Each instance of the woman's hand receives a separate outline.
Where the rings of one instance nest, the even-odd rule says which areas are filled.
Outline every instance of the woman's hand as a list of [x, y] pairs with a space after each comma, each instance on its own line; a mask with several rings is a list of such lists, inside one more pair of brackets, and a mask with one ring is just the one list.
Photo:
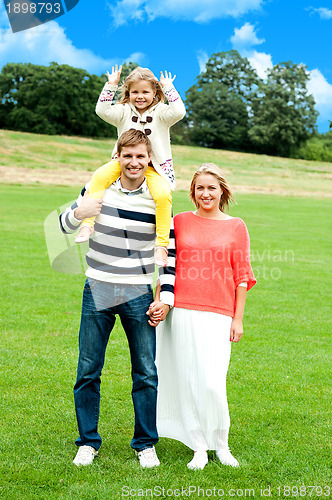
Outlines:
[[243, 326], [242, 321], [234, 318], [231, 325], [230, 332], [230, 341], [235, 342], [239, 342], [242, 336], [243, 332]]
[[156, 327], [159, 323], [159, 322], [164, 320], [166, 317], [168, 313], [170, 308], [169, 305], [167, 305], [157, 300], [155, 300], [150, 306], [148, 311], [146, 313], [150, 318], [147, 322], [152, 326]]
[[112, 69], [111, 75], [107, 70], [108, 83], [109, 83], [114, 86], [117, 86], [119, 82], [122, 70], [122, 66], [120, 65], [118, 69], [118, 65], [115, 65], [115, 69], [113, 66]]
[[164, 76], [162, 71], [161, 70], [160, 83], [162, 87], [165, 87], [167, 85], [172, 83], [176, 77], [176, 74], [173, 78], [172, 76], [170, 72], [169, 74], [166, 70], [165, 72], [165, 76]]

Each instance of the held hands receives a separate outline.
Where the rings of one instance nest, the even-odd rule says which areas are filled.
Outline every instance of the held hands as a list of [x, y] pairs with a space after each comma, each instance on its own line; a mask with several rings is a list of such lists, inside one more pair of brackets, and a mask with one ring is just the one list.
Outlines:
[[119, 82], [122, 70], [122, 65], [119, 66], [119, 69], [117, 64], [114, 68], [113, 66], [112, 69], [111, 75], [107, 70], [108, 82], [109, 83], [114, 86], [117, 86]]
[[83, 220], [83, 219], [96, 216], [100, 214], [102, 205], [102, 199], [98, 199], [90, 198], [87, 190], [83, 197], [79, 206], [75, 209], [74, 214], [75, 218], [79, 220]]
[[155, 300], [150, 306], [148, 311], [145, 313], [151, 318], [147, 321], [151, 326], [156, 327], [159, 323], [159, 322], [164, 320], [166, 317], [170, 309], [169, 305], [167, 305], [157, 300]]
[[239, 342], [242, 336], [243, 332], [243, 326], [242, 321], [237, 319], [233, 319], [230, 330], [230, 341], [235, 342]]
[[165, 76], [164, 76], [162, 71], [161, 70], [160, 83], [162, 87], [165, 87], [167, 85], [172, 83], [176, 77], [176, 75], [175, 74], [173, 78], [170, 72], [165, 71]]

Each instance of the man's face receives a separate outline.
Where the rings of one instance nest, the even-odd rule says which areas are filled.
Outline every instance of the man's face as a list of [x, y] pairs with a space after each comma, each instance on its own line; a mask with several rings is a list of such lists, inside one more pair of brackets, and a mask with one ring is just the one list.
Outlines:
[[140, 186], [144, 180], [146, 171], [147, 170], [151, 155], [148, 152], [145, 144], [140, 144], [133, 146], [123, 147], [119, 156], [118, 154], [122, 172], [121, 179], [123, 187], [130, 189], [134, 189]]

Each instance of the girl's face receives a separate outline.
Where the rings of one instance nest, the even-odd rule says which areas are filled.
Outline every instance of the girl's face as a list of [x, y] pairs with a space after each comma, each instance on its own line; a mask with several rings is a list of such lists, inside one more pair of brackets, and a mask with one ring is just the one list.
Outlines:
[[150, 107], [156, 94], [156, 91], [154, 91], [152, 85], [149, 81], [144, 80], [140, 80], [136, 82], [134, 82], [130, 85], [129, 92], [129, 98], [130, 102], [134, 105], [141, 115]]
[[220, 186], [219, 182], [215, 176], [208, 174], [203, 173], [199, 175], [196, 179], [195, 188], [195, 198], [198, 208], [209, 211], [214, 210], [219, 210], [219, 203], [223, 192]]

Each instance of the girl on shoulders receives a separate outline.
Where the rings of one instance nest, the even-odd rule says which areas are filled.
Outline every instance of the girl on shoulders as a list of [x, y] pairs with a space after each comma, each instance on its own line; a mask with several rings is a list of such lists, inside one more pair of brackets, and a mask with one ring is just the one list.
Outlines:
[[[144, 131], [148, 135], [152, 145], [151, 164], [146, 174], [147, 183], [152, 196], [156, 204], [156, 231], [157, 235], [155, 261], [157, 265], [165, 266], [167, 262], [167, 250], [171, 217], [172, 198], [171, 192], [175, 187], [175, 178], [171, 151], [169, 130], [171, 126], [184, 117], [186, 111], [183, 103], [178, 93], [173, 86], [174, 77], [166, 71], [161, 73], [160, 82], [148, 68], [136, 67], [125, 80], [122, 89], [122, 93], [119, 103], [114, 103], [114, 97], [117, 90], [122, 68], [114, 67], [108, 75], [108, 79], [99, 97], [96, 107], [96, 113], [105, 121], [117, 127], [118, 136], [132, 128]], [[112, 156], [113, 161], [109, 162], [94, 173], [88, 195], [97, 198], [103, 197], [104, 190], [120, 176], [120, 167], [116, 157], [117, 148], [115, 144]], [[82, 227], [76, 242], [87, 241], [93, 231], [94, 219], [88, 219], [83, 222]], [[163, 103], [166, 96], [168, 104]]]

